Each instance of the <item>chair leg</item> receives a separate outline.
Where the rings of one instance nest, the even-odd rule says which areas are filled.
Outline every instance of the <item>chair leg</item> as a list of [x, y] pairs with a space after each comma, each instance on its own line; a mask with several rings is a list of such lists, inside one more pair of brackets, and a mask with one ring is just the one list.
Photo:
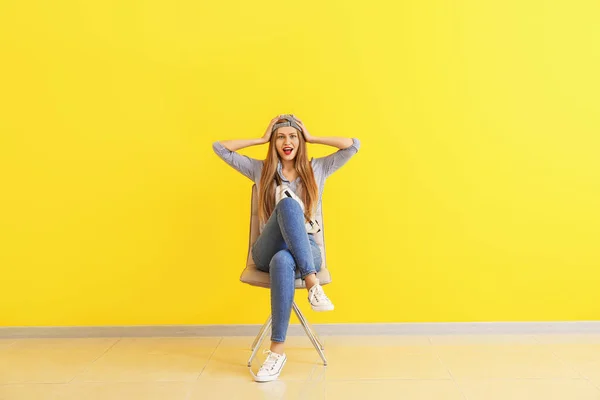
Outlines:
[[327, 360], [323, 351], [324, 347], [314, 332], [306, 319], [294, 301], [293, 305], [293, 309], [301, 324], [310, 340], [322, 359], [325, 366], [327, 366]]
[[254, 358], [264, 339], [271, 326], [272, 322], [272, 317], [271, 314], [259, 332], [254, 341], [251, 348], [252, 352], [247, 364], [250, 368]]
[[301, 312], [300, 310], [294, 302], [294, 306], [296, 307], [297, 311], [297, 313], [295, 309], [296, 314], [303, 325], [307, 327], [318, 344], [321, 349], [324, 350], [324, 347], [322, 343], [318, 337], [315, 330], [312, 327], [308, 321]]
[[251, 347], [251, 350], [255, 350], [254, 349], [258, 343], [259, 340], [264, 331], [266, 330], [272, 321], [272, 317], [270, 314], [266, 322], [264, 323], [256, 337]]
[[325, 349], [324, 346], [317, 335], [316, 332], [310, 323], [305, 319], [307, 328], [308, 328], [315, 340], [321, 349], [323, 350]]

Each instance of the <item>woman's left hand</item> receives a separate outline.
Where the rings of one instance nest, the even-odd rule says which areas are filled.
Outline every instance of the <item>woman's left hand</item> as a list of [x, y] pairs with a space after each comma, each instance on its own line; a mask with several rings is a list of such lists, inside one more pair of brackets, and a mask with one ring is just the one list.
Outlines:
[[298, 123], [302, 130], [302, 133], [306, 142], [311, 143], [313, 143], [313, 136], [309, 133], [307, 129], [304, 125], [301, 120], [299, 120], [294, 114], [293, 116]]

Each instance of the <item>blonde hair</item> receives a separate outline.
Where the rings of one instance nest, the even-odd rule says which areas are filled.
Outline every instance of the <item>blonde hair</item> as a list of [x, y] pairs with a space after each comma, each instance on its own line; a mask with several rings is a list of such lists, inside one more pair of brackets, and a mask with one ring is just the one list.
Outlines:
[[[277, 139], [277, 132], [272, 133], [266, 159], [265, 158], [260, 181], [258, 209], [259, 219], [262, 223], [266, 223], [275, 208], [275, 193], [277, 174], [277, 169], [279, 158], [275, 143]], [[304, 204], [305, 208], [305, 218], [308, 222], [316, 207], [318, 200], [318, 188], [312, 167], [308, 159], [306, 142], [303, 135], [294, 127], [299, 139], [299, 146], [296, 156], [294, 160], [296, 169], [301, 179], [300, 184], [300, 190], [297, 194]], [[277, 123], [285, 121], [286, 120], [278, 120]]]

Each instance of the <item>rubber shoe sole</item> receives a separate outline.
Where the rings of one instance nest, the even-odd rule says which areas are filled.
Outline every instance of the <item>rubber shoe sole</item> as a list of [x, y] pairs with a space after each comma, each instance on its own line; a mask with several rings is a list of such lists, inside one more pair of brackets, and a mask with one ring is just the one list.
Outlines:
[[311, 304], [311, 307], [313, 311], [320, 312], [330, 311], [334, 310], [334, 305], [330, 303], [330, 304], [325, 305], [321, 305], [315, 306]]

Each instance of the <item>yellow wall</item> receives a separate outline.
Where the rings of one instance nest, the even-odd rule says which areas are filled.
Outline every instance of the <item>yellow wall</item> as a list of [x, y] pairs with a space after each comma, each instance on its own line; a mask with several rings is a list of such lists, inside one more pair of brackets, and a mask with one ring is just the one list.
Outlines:
[[[600, 4], [596, 1], [403, 1], [334, 2], [228, 1], [2, 1], [0, 13], [0, 225], [0, 325], [94, 325], [262, 323], [268, 312], [268, 291], [242, 285], [238, 280], [247, 252], [250, 181], [227, 166], [212, 153], [211, 142], [220, 139], [259, 137], [275, 113], [296, 113], [315, 135], [357, 136], [363, 141], [361, 152], [329, 180], [324, 199], [328, 259], [335, 282], [326, 290], [337, 306], [335, 312], [309, 316], [313, 322], [500, 321], [600, 319], [600, 45]], [[265, 146], [242, 151], [257, 158], [265, 156]], [[312, 156], [326, 155], [334, 149], [312, 146]], [[303, 291], [298, 293], [300, 304], [306, 310]]]

